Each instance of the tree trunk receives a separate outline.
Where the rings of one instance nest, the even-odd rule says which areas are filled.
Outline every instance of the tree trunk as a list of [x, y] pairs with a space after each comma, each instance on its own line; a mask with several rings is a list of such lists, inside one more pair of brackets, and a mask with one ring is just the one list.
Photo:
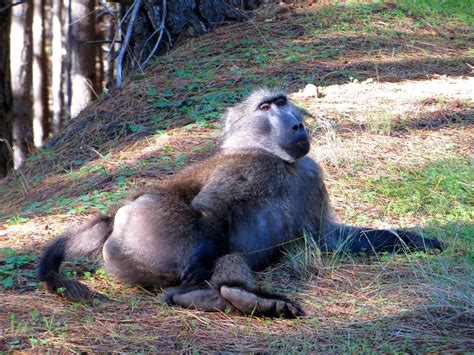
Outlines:
[[52, 132], [56, 134], [62, 125], [64, 117], [64, 104], [63, 87], [62, 89], [64, 75], [63, 58], [62, 52], [63, 50], [64, 37], [63, 28], [63, 4], [62, 0], [53, 0], [52, 13], [52, 55], [51, 59], [52, 75], [52, 83], [51, 87], [52, 97]]
[[63, 77], [62, 78], [62, 86], [64, 106], [63, 119], [65, 122], [71, 118], [72, 85], [71, 80], [71, 65], [72, 36], [71, 28], [70, 24], [72, 23], [71, 4], [72, 0], [63, 0], [63, 4], [62, 15], [64, 20], [62, 24], [63, 36], [63, 46], [65, 49], [65, 53], [63, 57], [62, 68]]
[[94, 85], [97, 82], [96, 77], [96, 50], [95, 45], [85, 43], [96, 39], [94, 18], [95, 1], [91, 0], [71, 0], [71, 23], [70, 27], [71, 35], [71, 61], [72, 59], [71, 74], [72, 95], [71, 102], [71, 117], [76, 116], [91, 100], [95, 98]]
[[[150, 53], [163, 53], [182, 38], [198, 36], [211, 30], [218, 25], [226, 21], [240, 21], [250, 16], [242, 11], [248, 9], [254, 9], [263, 1], [259, 0], [149, 0], [144, 3], [138, 16], [132, 39], [129, 46], [135, 60], [128, 58], [124, 60], [129, 66], [134, 66], [136, 59], [142, 65], [147, 63], [147, 59]], [[165, 1], [166, 3], [165, 20], [166, 34], [162, 35], [158, 50], [153, 50], [161, 32], [160, 29]], [[122, 4], [122, 17], [134, 2], [129, 0], [115, 0]], [[128, 22], [122, 28], [127, 28]]]
[[[118, 50], [119, 46], [115, 43], [111, 50], [109, 45], [104, 46], [103, 49], [110, 49], [110, 53], [107, 55], [104, 54], [103, 58], [104, 74], [104, 87], [108, 89], [114, 85], [114, 80], [115, 76], [114, 71], [114, 60], [113, 62], [114, 53]], [[108, 3], [108, 7], [115, 16], [108, 16], [104, 19], [105, 21], [105, 27], [104, 36], [106, 40], [112, 41], [115, 37], [118, 30], [117, 25], [118, 20], [119, 22], [120, 8], [118, 4]]]
[[33, 85], [34, 106], [33, 107], [33, 122], [34, 142], [36, 147], [42, 147], [43, 141], [47, 139], [50, 131], [49, 122], [48, 81], [48, 59], [46, 55], [46, 35], [45, 0], [34, 0], [33, 33]]
[[12, 98], [10, 76], [10, 62], [9, 57], [10, 53], [9, 44], [10, 16], [10, 9], [0, 13], [0, 43], [3, 43], [0, 47], [0, 178], [6, 176], [13, 166], [13, 158], [11, 149], [12, 139], [12, 117], [11, 112]]
[[15, 168], [19, 167], [33, 147], [32, 103], [32, 31], [33, 9], [33, 0], [28, 0], [23, 4], [12, 7], [12, 19], [10, 35], [12, 92], [13, 92], [13, 140], [14, 162]]
[[102, 42], [106, 40], [106, 27], [109, 23], [105, 19], [111, 16], [110, 15], [103, 13], [99, 16], [96, 16], [95, 27], [95, 37], [98, 42], [94, 47], [96, 57], [95, 61], [96, 65], [96, 75], [94, 85], [94, 91], [98, 94], [102, 92], [104, 77], [104, 63], [103, 46]]

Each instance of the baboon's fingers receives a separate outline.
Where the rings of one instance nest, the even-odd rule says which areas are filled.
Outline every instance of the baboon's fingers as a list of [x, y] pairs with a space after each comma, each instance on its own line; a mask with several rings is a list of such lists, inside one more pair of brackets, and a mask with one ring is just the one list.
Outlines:
[[230, 311], [234, 310], [234, 307], [221, 297], [218, 292], [212, 289], [201, 289], [180, 294], [176, 294], [172, 296], [172, 301], [176, 304], [186, 308], [192, 308], [204, 311]]
[[280, 299], [276, 296], [264, 297], [250, 291], [237, 287], [222, 286], [220, 290], [222, 296], [240, 311], [245, 314], [262, 315], [273, 317], [279, 317], [294, 318], [303, 315], [303, 311], [297, 306], [286, 300]]
[[181, 284], [184, 285], [189, 286], [202, 284], [206, 280], [210, 279], [210, 271], [205, 268], [204, 266], [199, 263], [192, 263], [185, 269], [181, 278]]

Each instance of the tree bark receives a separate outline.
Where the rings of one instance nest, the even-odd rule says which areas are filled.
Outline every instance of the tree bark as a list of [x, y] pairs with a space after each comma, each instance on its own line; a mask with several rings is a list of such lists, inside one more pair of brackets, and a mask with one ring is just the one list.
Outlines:
[[12, 19], [10, 35], [11, 61], [11, 70], [13, 101], [13, 137], [14, 167], [17, 168], [22, 164], [29, 152], [33, 149], [32, 100], [32, 31], [33, 9], [33, 1], [29, 0], [23, 4], [12, 7]]
[[46, 4], [45, 0], [34, 0], [33, 33], [33, 94], [34, 98], [33, 105], [33, 122], [34, 142], [36, 147], [42, 147], [43, 141], [47, 139], [50, 133], [49, 118], [48, 71], [48, 59], [46, 55], [46, 14], [45, 12]]
[[95, 26], [94, 19], [95, 1], [91, 0], [71, 0], [71, 24], [69, 29], [71, 32], [71, 59], [72, 63], [71, 70], [71, 83], [72, 87], [71, 110], [71, 116], [74, 117], [91, 101], [95, 98], [94, 85], [97, 82], [96, 77], [96, 46], [85, 42], [96, 40]]
[[10, 53], [9, 44], [10, 40], [9, 35], [11, 17], [10, 16], [10, 9], [6, 9], [4, 12], [0, 13], [0, 43], [3, 43], [0, 47], [0, 178], [6, 176], [13, 166], [13, 158], [11, 149], [12, 139], [12, 115], [11, 113], [12, 97], [10, 77]]

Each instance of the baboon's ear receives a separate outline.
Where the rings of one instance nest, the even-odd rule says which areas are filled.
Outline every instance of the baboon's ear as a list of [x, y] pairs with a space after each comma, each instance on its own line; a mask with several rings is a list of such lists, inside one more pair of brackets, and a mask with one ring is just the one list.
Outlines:
[[232, 107], [227, 109], [223, 117], [224, 125], [224, 134], [228, 134], [229, 133], [233, 130], [235, 122], [237, 121], [240, 116], [238, 111], [236, 107]]

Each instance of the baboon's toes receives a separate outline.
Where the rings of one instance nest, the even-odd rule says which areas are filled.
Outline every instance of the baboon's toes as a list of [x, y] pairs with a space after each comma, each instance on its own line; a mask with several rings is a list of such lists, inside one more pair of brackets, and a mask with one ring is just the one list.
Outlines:
[[302, 310], [297, 306], [286, 300], [277, 298], [277, 296], [269, 297], [264, 297], [250, 291], [237, 287], [222, 286], [220, 290], [222, 297], [228, 301], [236, 308], [244, 314], [261, 315], [276, 317], [295, 318], [304, 314]]

